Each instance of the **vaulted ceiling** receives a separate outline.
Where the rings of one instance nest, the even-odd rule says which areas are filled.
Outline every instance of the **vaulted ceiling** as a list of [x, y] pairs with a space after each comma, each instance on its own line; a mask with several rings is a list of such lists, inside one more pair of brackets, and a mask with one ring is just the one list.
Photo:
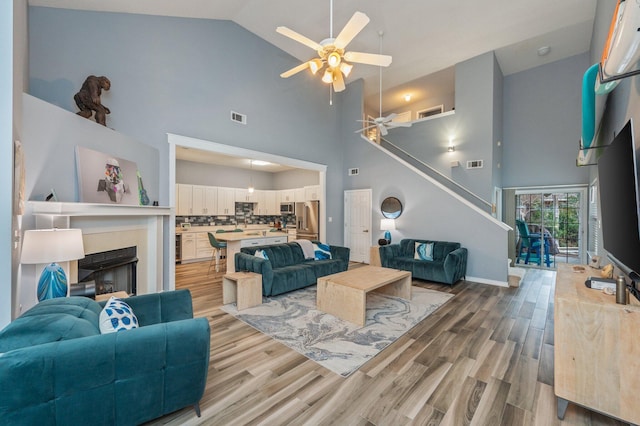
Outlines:
[[[333, 10], [334, 37], [341, 30], [355, 11], [362, 11], [372, 20], [349, 45], [349, 50], [378, 53], [380, 44], [379, 32], [384, 31], [382, 53], [393, 56], [393, 63], [383, 70], [383, 111], [401, 107], [404, 93], [412, 92], [414, 101], [430, 96], [447, 81], [452, 81], [453, 64], [494, 50], [503, 73], [507, 75], [578, 54], [589, 50], [597, 0], [460, 0], [456, 1], [416, 0], [395, 1], [385, 0], [335, 0]], [[330, 1], [270, 0], [113, 0], [106, 1], [85, 0], [29, 0], [29, 5], [88, 10], [230, 20], [302, 61], [315, 57], [315, 52], [307, 47], [277, 33], [276, 27], [285, 26], [317, 42], [329, 37]], [[378, 108], [379, 67], [357, 64], [346, 84], [357, 78], [365, 79], [365, 104]], [[538, 56], [538, 48], [549, 46], [549, 54]], [[283, 65], [283, 71], [290, 67]]]

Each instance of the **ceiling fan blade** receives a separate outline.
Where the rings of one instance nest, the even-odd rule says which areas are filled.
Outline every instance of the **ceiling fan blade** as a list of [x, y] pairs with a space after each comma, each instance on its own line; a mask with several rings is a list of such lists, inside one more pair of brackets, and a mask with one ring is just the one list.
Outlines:
[[318, 43], [284, 26], [280, 26], [276, 28], [276, 32], [290, 38], [315, 50], [322, 50], [322, 46]]
[[354, 14], [339, 34], [334, 41], [334, 46], [339, 49], [344, 49], [357, 34], [369, 23], [370, 19], [366, 14], [357, 11]]
[[335, 69], [333, 73], [334, 78], [333, 83], [333, 88], [335, 92], [339, 92], [344, 91], [346, 87], [344, 81], [342, 73], [339, 69]]
[[291, 69], [280, 74], [281, 78], [287, 78], [295, 74], [304, 70], [309, 67], [309, 62], [305, 62], [305, 63], [299, 65]]
[[361, 63], [366, 64], [386, 67], [390, 65], [392, 61], [392, 57], [388, 55], [384, 55], [374, 54], [359, 52], [350, 52], [352, 51], [344, 53], [344, 59], [350, 62]]
[[386, 136], [388, 133], [388, 131], [386, 127], [387, 126], [381, 125], [379, 126], [378, 127], [379, 131], [382, 136]]
[[389, 122], [393, 120], [397, 115], [397, 113], [392, 113], [385, 117], [384, 117], [383, 121], [385, 122]]
[[359, 133], [364, 132], [371, 129], [376, 127], [376, 125], [370, 125], [372, 126], [368, 126], [355, 131], [354, 133]]

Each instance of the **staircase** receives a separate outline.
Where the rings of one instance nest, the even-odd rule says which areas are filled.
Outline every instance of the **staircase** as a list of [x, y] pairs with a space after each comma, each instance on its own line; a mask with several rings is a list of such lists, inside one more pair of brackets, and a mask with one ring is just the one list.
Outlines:
[[[450, 191], [456, 194], [486, 213], [492, 214], [492, 205], [488, 202], [466, 188], [419, 159], [415, 157], [406, 151], [383, 138], [380, 138], [379, 146], [433, 179]], [[362, 136], [365, 140], [370, 141], [363, 136]]]

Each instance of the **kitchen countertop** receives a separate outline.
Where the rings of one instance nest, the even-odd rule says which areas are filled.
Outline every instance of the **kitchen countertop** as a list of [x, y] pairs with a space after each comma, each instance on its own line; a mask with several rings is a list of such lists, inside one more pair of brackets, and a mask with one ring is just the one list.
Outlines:
[[249, 230], [241, 233], [237, 232], [228, 232], [224, 233], [216, 234], [216, 239], [223, 241], [239, 241], [249, 239], [264, 238], [268, 238], [287, 237], [288, 233], [276, 231], [272, 232], [268, 231], [264, 234], [261, 232]]
[[[188, 229], [184, 229], [180, 226], [176, 227], [176, 234], [194, 233], [203, 232], [210, 232], [214, 233], [218, 230], [222, 229], [226, 231], [231, 231], [237, 228], [232, 225], [227, 225], [225, 226], [193, 226]], [[258, 232], [265, 231], [269, 232], [269, 230], [274, 228], [263, 225], [248, 225], [247, 228], [241, 228], [243, 231], [243, 233]], [[283, 228], [282, 234], [286, 234]]]

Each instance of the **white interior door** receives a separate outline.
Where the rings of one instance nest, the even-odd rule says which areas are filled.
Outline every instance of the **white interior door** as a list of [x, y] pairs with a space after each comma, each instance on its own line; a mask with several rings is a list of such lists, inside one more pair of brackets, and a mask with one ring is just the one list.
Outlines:
[[368, 263], [370, 262], [371, 232], [371, 226], [372, 222], [371, 213], [372, 206], [371, 202], [372, 194], [371, 188], [362, 190], [351, 190], [345, 191], [345, 234], [345, 246], [350, 248], [350, 261]]

